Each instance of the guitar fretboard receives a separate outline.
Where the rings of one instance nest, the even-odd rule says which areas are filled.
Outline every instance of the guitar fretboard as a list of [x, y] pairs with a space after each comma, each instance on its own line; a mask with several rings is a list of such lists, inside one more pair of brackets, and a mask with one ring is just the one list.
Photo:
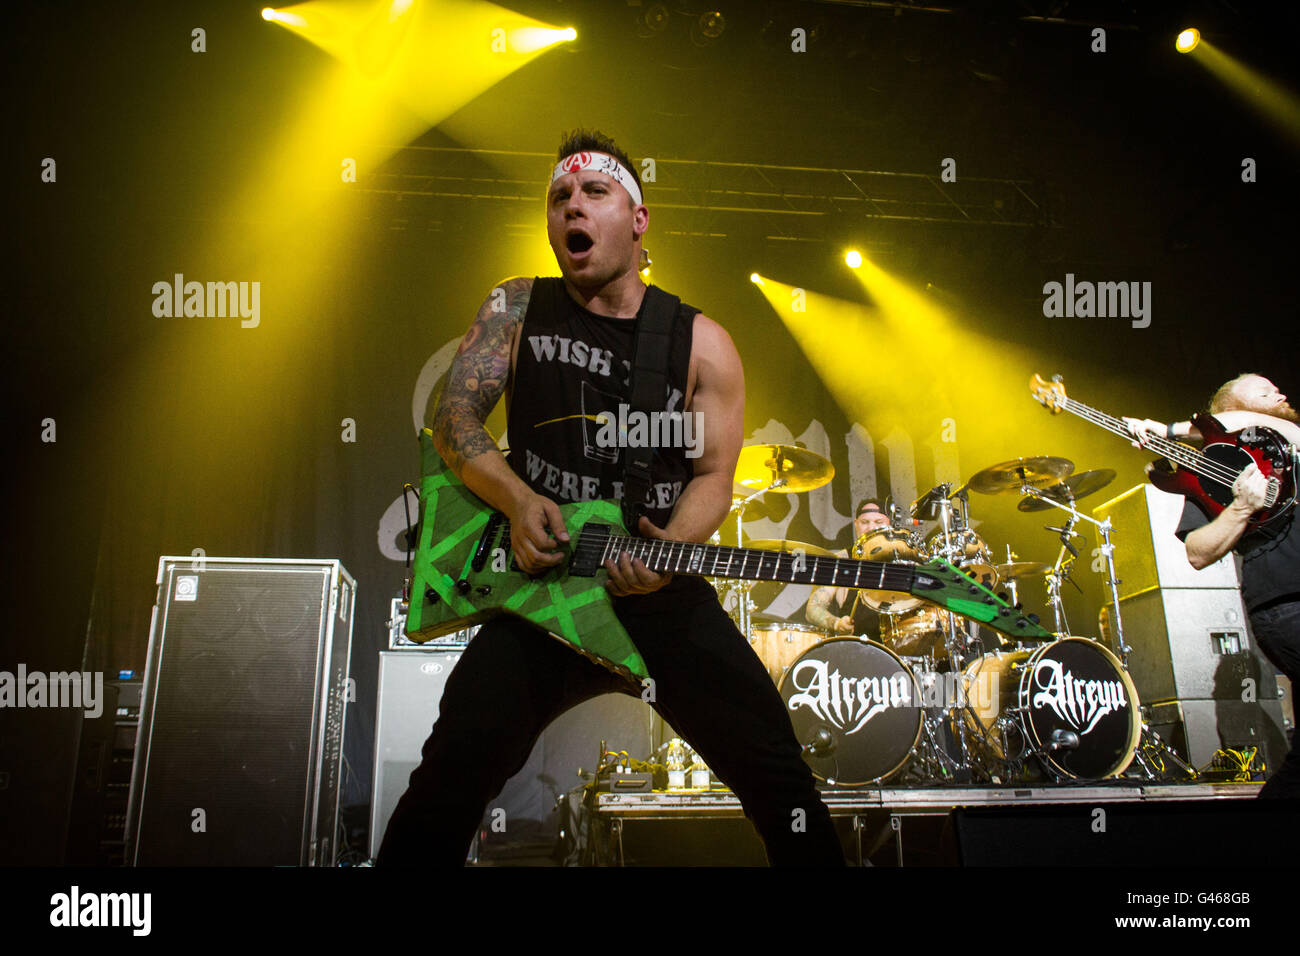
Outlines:
[[602, 548], [600, 560], [615, 559], [623, 552], [640, 559], [651, 571], [688, 574], [710, 577], [773, 581], [875, 590], [910, 591], [915, 581], [915, 568], [909, 565], [698, 543], [647, 539], [618, 535], [610, 535], [602, 540], [579, 541], [579, 546], [599, 544]]

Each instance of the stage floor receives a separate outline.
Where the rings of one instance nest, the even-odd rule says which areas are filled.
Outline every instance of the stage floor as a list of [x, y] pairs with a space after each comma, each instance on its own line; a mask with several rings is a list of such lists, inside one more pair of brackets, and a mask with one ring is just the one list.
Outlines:
[[[825, 789], [820, 793], [833, 818], [849, 826], [851, 835], [846, 851], [861, 865], [892, 841], [896, 865], [904, 865], [905, 821], [912, 819], [909, 829], [914, 833], [921, 818], [946, 817], [955, 810], [1079, 806], [1095, 807], [1116, 804], [1178, 805], [1196, 802], [1253, 800], [1262, 786], [1261, 782], [1176, 784], [1117, 781], [1045, 786], [975, 786], [839, 789]], [[624, 845], [624, 827], [646, 821], [734, 821], [744, 816], [739, 799], [728, 790], [597, 794], [593, 809], [598, 832], [599, 858], [589, 861], [618, 866], [629, 862]]]

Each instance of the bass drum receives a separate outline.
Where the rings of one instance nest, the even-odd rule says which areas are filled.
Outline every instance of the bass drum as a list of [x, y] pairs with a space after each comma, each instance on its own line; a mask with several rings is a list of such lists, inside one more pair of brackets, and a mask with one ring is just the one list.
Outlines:
[[805, 756], [815, 776], [829, 784], [860, 786], [880, 782], [901, 770], [908, 762], [921, 736], [924, 715], [920, 688], [915, 674], [897, 655], [878, 643], [857, 638], [843, 638], [824, 641], [801, 655], [786, 673], [779, 688], [800, 744], [812, 744], [823, 730], [831, 737], [827, 754]]
[[800, 655], [826, 638], [827, 632], [808, 625], [773, 622], [751, 624], [749, 640], [751, 646], [770, 674], [775, 684], [780, 685], [783, 676]]
[[[1125, 771], [1135, 756], [1141, 732], [1140, 703], [1132, 680], [1112, 653], [1090, 638], [1070, 637], [1027, 651], [996, 652], [975, 660], [965, 670], [964, 692], [968, 707], [963, 713], [968, 727], [996, 758], [1015, 758], [1037, 750], [1049, 771], [1062, 778], [1090, 780], [1117, 776]], [[1020, 752], [1004, 753], [1003, 733], [1011, 750]]]

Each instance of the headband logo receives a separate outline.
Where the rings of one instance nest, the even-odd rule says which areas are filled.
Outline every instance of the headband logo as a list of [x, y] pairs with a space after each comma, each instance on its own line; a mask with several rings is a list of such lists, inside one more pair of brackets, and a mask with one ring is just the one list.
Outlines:
[[591, 154], [584, 152], [574, 154], [566, 159], [562, 164], [563, 169], [567, 173], [586, 168], [591, 164]]

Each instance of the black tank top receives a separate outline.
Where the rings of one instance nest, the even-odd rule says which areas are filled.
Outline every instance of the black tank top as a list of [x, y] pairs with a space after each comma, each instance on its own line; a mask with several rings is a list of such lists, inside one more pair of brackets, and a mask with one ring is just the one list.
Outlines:
[[[507, 420], [510, 467], [536, 492], [562, 503], [602, 498], [621, 502], [625, 463], [615, 424], [622, 405], [628, 412], [629, 378], [637, 321], [596, 315], [575, 302], [559, 277], [536, 277], [522, 325]], [[679, 497], [694, 473], [686, 447], [660, 447], [655, 450], [644, 513], [659, 527], [665, 527]], [[663, 412], [684, 412], [695, 308], [682, 303], [674, 319]], [[704, 579], [679, 575], [657, 593], [615, 600], [618, 611], [649, 612], [662, 602], [649, 600], [666, 594], [714, 596]]]

